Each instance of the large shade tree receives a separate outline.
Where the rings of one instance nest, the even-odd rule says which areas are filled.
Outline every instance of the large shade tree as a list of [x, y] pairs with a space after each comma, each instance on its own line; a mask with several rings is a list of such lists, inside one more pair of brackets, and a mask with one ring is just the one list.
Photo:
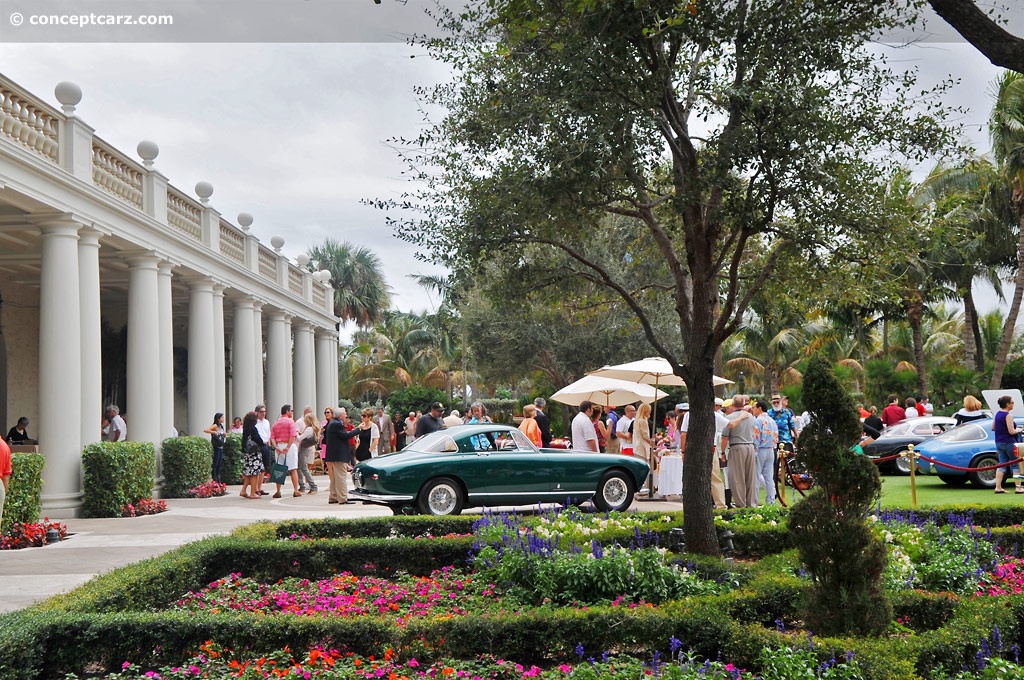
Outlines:
[[[896, 77], [863, 48], [869, 38], [912, 18], [919, 5], [869, 0], [788, 2], [624, 0], [476, 0], [458, 14], [440, 13], [442, 25], [455, 37], [424, 40], [431, 54], [457, 69], [454, 82], [420, 91], [428, 106], [444, 109], [445, 117], [404, 148], [413, 178], [423, 187], [384, 207], [416, 211], [394, 218], [398, 234], [448, 264], [479, 262], [526, 247], [546, 249], [557, 266], [597, 285], [635, 315], [649, 343], [686, 382], [692, 408], [684, 492], [686, 545], [694, 552], [719, 553], [709, 500], [714, 428], [712, 375], [718, 349], [742, 322], [753, 294], [765, 284], [821, 286], [824, 274], [838, 261], [859, 263], [843, 270], [878, 281], [869, 270], [876, 255], [861, 237], [878, 242], [886, 208], [885, 186], [895, 163], [926, 148], [930, 152], [946, 141], [945, 131], [932, 117], [915, 115], [907, 90], [912, 78]], [[653, 318], [668, 309], [675, 323], [671, 335], [658, 334]], [[854, 280], [828, 283], [855, 301], [860, 293]], [[626, 223], [608, 234], [598, 227], [607, 215], [617, 215]]]

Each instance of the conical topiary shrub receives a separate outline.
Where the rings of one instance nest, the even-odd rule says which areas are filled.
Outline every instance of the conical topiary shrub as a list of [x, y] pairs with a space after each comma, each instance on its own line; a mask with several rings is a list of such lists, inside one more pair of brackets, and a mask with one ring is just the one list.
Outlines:
[[802, 562], [815, 584], [804, 604], [803, 619], [809, 629], [818, 634], [832, 635], [845, 634], [869, 635], [881, 633], [892, 620], [892, 608], [883, 591], [882, 576], [888, 560], [885, 544], [873, 535], [867, 523], [868, 510], [880, 495], [881, 483], [875, 464], [865, 456], [854, 453], [850, 448], [859, 441], [862, 430], [853, 401], [842, 389], [828, 363], [818, 355], [811, 360], [803, 379], [803, 400], [812, 418], [800, 434], [798, 456], [815, 478], [818, 486], [790, 511], [789, 525]]

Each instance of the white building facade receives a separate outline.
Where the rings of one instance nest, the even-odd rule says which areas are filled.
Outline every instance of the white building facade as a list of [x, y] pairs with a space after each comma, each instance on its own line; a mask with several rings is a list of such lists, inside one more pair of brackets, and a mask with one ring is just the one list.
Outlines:
[[[208, 203], [214, 187], [203, 181], [195, 186], [197, 201], [172, 185], [154, 167], [158, 146], [145, 140], [138, 145], [139, 162], [103, 141], [74, 113], [83, 93], [74, 84], [60, 83], [55, 90], [59, 110], [0, 75], [0, 427], [9, 428], [21, 416], [30, 417], [30, 431], [45, 458], [42, 510], [50, 517], [73, 517], [82, 503], [81, 448], [100, 439], [104, 404], [103, 375], [123, 366], [123, 393], [114, 395], [128, 424], [129, 440], [154, 442], [158, 449], [157, 483], [160, 487], [159, 443], [176, 429], [196, 435], [212, 423], [215, 412], [225, 412], [227, 423], [264, 402], [272, 419], [284, 403], [321, 410], [338, 402], [338, 332], [327, 272], [308, 272], [303, 255], [293, 264], [280, 252], [285, 240], [275, 236], [269, 249], [248, 231], [253, 218], [243, 212], [232, 225]], [[102, 345], [110, 330], [126, 329], [126, 356], [110, 358], [117, 348]]]

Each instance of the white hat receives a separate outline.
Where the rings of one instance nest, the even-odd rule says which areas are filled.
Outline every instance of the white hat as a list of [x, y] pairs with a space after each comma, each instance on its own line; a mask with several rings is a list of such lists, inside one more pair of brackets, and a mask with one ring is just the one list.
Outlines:
[[719, 406], [723, 406], [724, 404], [724, 400], [720, 398], [715, 398], [714, 401], [715, 405]]
[[683, 403], [677, 404], [677, 408], [676, 406], [677, 411], [690, 411], [688, 403]]

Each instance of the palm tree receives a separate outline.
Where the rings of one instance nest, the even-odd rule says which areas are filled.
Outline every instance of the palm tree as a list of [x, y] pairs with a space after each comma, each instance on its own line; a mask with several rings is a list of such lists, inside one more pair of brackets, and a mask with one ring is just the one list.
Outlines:
[[379, 320], [390, 304], [390, 288], [384, 276], [380, 259], [370, 249], [347, 242], [340, 242], [328, 238], [321, 244], [315, 246], [308, 251], [311, 269], [328, 270], [331, 274], [330, 283], [335, 292], [335, 315], [346, 321], [353, 321], [361, 327], [367, 327]]
[[740, 349], [733, 358], [725, 362], [727, 374], [734, 375], [739, 371], [744, 371], [753, 378], [762, 377], [764, 393], [770, 395], [777, 392], [779, 387], [799, 383], [801, 376], [795, 365], [804, 357], [803, 351], [809, 337], [821, 331], [821, 325], [816, 321], [798, 320], [794, 323], [774, 322], [759, 316], [754, 316], [739, 329]]
[[989, 389], [999, 389], [1022, 300], [1024, 296], [1024, 74], [1007, 71], [997, 81], [998, 89], [989, 124], [993, 152], [1005, 182], [1009, 187], [1017, 224], [1018, 246], [1014, 295], [1009, 308], [998, 351], [996, 355]]

